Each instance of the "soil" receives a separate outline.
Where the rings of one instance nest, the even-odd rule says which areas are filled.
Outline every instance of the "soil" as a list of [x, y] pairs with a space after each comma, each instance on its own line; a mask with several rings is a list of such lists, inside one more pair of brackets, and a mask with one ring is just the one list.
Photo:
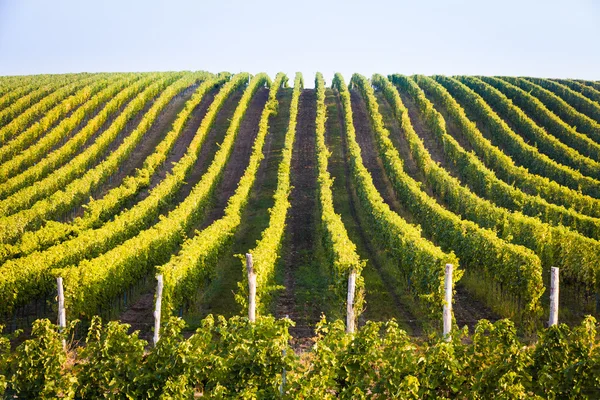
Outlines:
[[455, 292], [453, 297], [454, 301], [453, 306], [453, 313], [458, 327], [468, 326], [471, 333], [474, 331], [474, 327], [480, 319], [486, 319], [492, 322], [495, 322], [501, 318], [482, 302], [473, 297], [464, 286], [459, 284], [455, 286]]
[[306, 312], [300, 312], [296, 297], [296, 280], [295, 275], [299, 265], [311, 263], [311, 258], [314, 254], [316, 225], [314, 214], [317, 206], [316, 197], [317, 182], [316, 177], [315, 142], [316, 116], [316, 92], [312, 89], [304, 89], [300, 96], [295, 139], [293, 149], [291, 165], [291, 177], [290, 210], [288, 214], [286, 230], [286, 251], [282, 258], [283, 272], [283, 282], [285, 289], [278, 298], [275, 307], [275, 317], [280, 318], [287, 316], [296, 322], [296, 326], [290, 328], [290, 332], [295, 339], [295, 347], [307, 346], [314, 335], [314, 330], [309, 324], [309, 320], [318, 321], [319, 315], [306, 316]]
[[154, 303], [154, 290], [141, 295], [126, 311], [121, 314], [119, 319], [121, 323], [125, 323], [130, 325], [129, 332], [139, 331], [139, 337], [149, 342], [151, 342], [153, 335], [154, 317], [153, 312], [155, 304]]

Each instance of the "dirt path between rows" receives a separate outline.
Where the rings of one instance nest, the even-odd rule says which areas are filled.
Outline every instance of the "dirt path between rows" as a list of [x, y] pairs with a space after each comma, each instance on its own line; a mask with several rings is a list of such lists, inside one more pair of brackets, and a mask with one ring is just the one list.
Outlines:
[[316, 197], [317, 184], [316, 179], [315, 141], [316, 123], [316, 92], [312, 89], [304, 89], [300, 96], [295, 139], [291, 164], [291, 180], [290, 207], [286, 224], [286, 240], [287, 248], [282, 260], [283, 270], [283, 282], [285, 289], [278, 298], [275, 307], [275, 317], [280, 318], [287, 316], [296, 322], [296, 326], [290, 328], [290, 332], [296, 340], [301, 340], [314, 336], [314, 329], [310, 326], [310, 322], [318, 321], [319, 316], [308, 315], [304, 312], [300, 312], [296, 297], [296, 280], [295, 275], [300, 265], [311, 264], [314, 256], [316, 225], [314, 214], [317, 206]]

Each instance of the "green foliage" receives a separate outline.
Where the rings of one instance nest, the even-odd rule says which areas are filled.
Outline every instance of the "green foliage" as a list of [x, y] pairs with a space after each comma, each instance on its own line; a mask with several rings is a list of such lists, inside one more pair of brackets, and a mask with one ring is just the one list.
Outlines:
[[9, 339], [7, 337], [1, 336], [4, 326], [0, 325], [0, 396], [4, 396], [3, 395], [7, 387], [8, 382], [7, 380], [9, 364], [9, 357], [11, 348]]
[[128, 334], [128, 325], [112, 321], [104, 326], [99, 317], [94, 317], [91, 322], [86, 341], [85, 346], [78, 349], [78, 356], [79, 362], [74, 366], [73, 370], [78, 379], [76, 394], [81, 398], [136, 398], [140, 393], [136, 388], [140, 377], [140, 370], [144, 356], [144, 348], [147, 343], [137, 337], [137, 333]]
[[[301, 73], [296, 73], [290, 106], [290, 117], [281, 159], [278, 169], [277, 187], [274, 196], [274, 205], [269, 211], [269, 226], [262, 232], [261, 237], [255, 248], [249, 251], [253, 256], [254, 268], [257, 275], [256, 304], [257, 312], [261, 313], [266, 310], [272, 293], [277, 287], [274, 282], [275, 266], [280, 254], [279, 252], [284, 235], [285, 223], [290, 205], [289, 194], [291, 190], [290, 181], [290, 174], [293, 146], [295, 138], [300, 94], [303, 88], [303, 78]], [[240, 283], [240, 292], [236, 296], [237, 302], [246, 305], [247, 281]], [[246, 269], [244, 257], [241, 268]]]
[[[172, 311], [184, 304], [190, 292], [214, 273], [213, 267], [221, 251], [233, 236], [241, 221], [242, 213], [247, 202], [256, 177], [257, 172], [264, 157], [263, 150], [266, 136], [269, 132], [269, 120], [271, 116], [276, 114], [278, 109], [277, 93], [286, 77], [283, 73], [278, 73], [273, 82], [268, 82], [266, 75], [257, 76], [254, 80], [258, 83], [271, 83], [268, 100], [263, 109], [259, 123], [258, 132], [253, 145], [248, 165], [239, 181], [234, 194], [229, 199], [223, 216], [185, 242], [177, 255], [173, 255], [169, 261], [158, 268], [159, 273], [163, 274], [165, 278], [165, 288], [163, 294], [163, 302], [165, 309]], [[226, 139], [215, 156], [213, 163], [204, 178], [216, 171], [221, 171], [233, 146], [234, 136], [230, 135]], [[239, 127], [239, 123], [246, 109], [237, 107], [234, 117]], [[195, 200], [191, 195], [188, 199]]]
[[[588, 86], [579, 84], [579, 90], [575, 89], [572, 85], [568, 85], [564, 79], [557, 82], [552, 80], [530, 77], [525, 79], [511, 80], [512, 82], [521, 84], [519, 86], [539, 98], [551, 111], [562, 119], [566, 123], [588, 136], [597, 143], [600, 142], [600, 106], [598, 102], [600, 98], [598, 90]], [[581, 89], [582, 93], [578, 93]]]
[[[84, 313], [90, 315], [94, 314], [99, 306], [105, 304], [147, 273], [154, 265], [162, 265], [186, 239], [185, 229], [200, 216], [203, 208], [207, 204], [232, 150], [242, 118], [255, 91], [269, 81], [267, 74], [259, 74], [252, 79], [237, 108], [225, 138], [207, 171], [199, 182], [182, 202], [166, 216], [161, 217], [158, 223], [92, 260], [83, 260], [79, 265], [57, 270], [54, 273], [63, 277], [65, 282], [65, 299], [74, 314]], [[170, 285], [176, 285], [178, 281], [169, 277], [165, 271], [165, 289], [164, 302], [167, 310], [170, 303]], [[157, 193], [152, 201], [157, 202], [164, 200], [163, 193]], [[218, 230], [220, 222], [212, 225]], [[177, 176], [182, 181], [185, 174]], [[172, 188], [162, 186], [162, 191]], [[179, 168], [188, 166], [184, 164]]]
[[[79, 93], [85, 93], [90, 94], [90, 90], [94, 82], [107, 77], [106, 74], [81, 74], [77, 75], [65, 76], [66, 80], [48, 78], [48, 80], [56, 80], [54, 84], [50, 83], [50, 87], [55, 85], [54, 91], [34, 104], [23, 101], [22, 105], [17, 105], [18, 101], [9, 106], [20, 110], [26, 103], [28, 108], [17, 115], [9, 122], [3, 125], [0, 129], [0, 142], [5, 143], [12, 139], [13, 140], [25, 133], [34, 130], [40, 130], [37, 132], [42, 132], [59, 119], [79, 104]], [[15, 90], [8, 93], [17, 94], [20, 90]], [[0, 160], [4, 161], [4, 157], [0, 156]], [[7, 150], [0, 150], [2, 152]]]
[[[88, 251], [105, 251], [116, 244], [115, 235], [138, 230], [138, 226], [123, 223], [124, 221], [139, 220], [146, 215], [140, 215], [139, 209], [147, 210], [143, 207], [139, 207], [122, 219], [109, 226], [104, 226], [102, 232], [90, 231], [73, 241], [69, 241], [43, 252], [33, 253], [28, 257], [9, 261], [3, 264], [3, 273], [0, 277], [0, 292], [6, 301], [0, 304], [0, 311], [9, 312], [17, 304], [22, 304], [37, 295], [47, 292], [53, 284], [49, 271], [51, 267], [58, 268], [80, 261], [83, 257], [93, 255]], [[199, 76], [192, 74], [182, 76], [166, 88], [144, 116], [134, 131], [123, 142], [118, 148], [99, 164], [86, 172], [84, 176], [71, 182], [66, 188], [39, 202], [29, 209], [0, 220], [0, 226], [14, 233], [22, 231], [23, 227], [35, 221], [42, 222], [48, 215], [68, 209], [82, 201], [88, 196], [91, 190], [114, 173], [122, 162], [133, 150], [163, 109], [176, 94], [196, 81]], [[126, 124], [128, 117], [123, 114], [112, 124]], [[167, 80], [172, 81], [176, 76]], [[2, 221], [7, 224], [2, 226]]]
[[[200, 103], [210, 89], [223, 83], [228, 75], [222, 75], [221, 77], [203, 82], [186, 103], [174, 122], [170, 131], [156, 147], [153, 153], [145, 159], [142, 168], [136, 169], [135, 175], [126, 177], [120, 185], [112, 189], [98, 199], [91, 199], [85, 206], [84, 215], [76, 218], [70, 223], [48, 222], [41, 228], [35, 231], [25, 232], [15, 245], [4, 245], [0, 252], [5, 251], [0, 257], [6, 259], [18, 256], [22, 257], [37, 250], [44, 249], [66, 239], [70, 239], [83, 234], [86, 230], [98, 227], [115, 214], [134, 196], [141, 190], [150, 185], [150, 179], [169, 154], [196, 106]], [[194, 141], [191, 145], [195, 145], [199, 141]], [[195, 150], [194, 146], [189, 150]]]
[[537, 175], [544, 170], [530, 167], [531, 172], [526, 168], [516, 165], [512, 158], [506, 154], [483, 135], [476, 124], [467, 118], [466, 111], [478, 122], [489, 130], [491, 135], [496, 138], [495, 143], [502, 143], [508, 140], [519, 141], [518, 137], [511, 129], [492, 109], [479, 94], [461, 82], [453, 78], [434, 75], [433, 79], [443, 86], [446, 90], [428, 84], [429, 80], [417, 78], [417, 82], [443, 105], [446, 112], [450, 114], [457, 123], [463, 135], [471, 146], [477, 156], [482, 162], [496, 173], [499, 178], [528, 193], [540, 196], [549, 202], [569, 208], [581, 213], [595, 217], [600, 217], [600, 201], [581, 192], [562, 185], [542, 175]]
[[[444, 120], [434, 109], [428, 99], [424, 96], [424, 92], [430, 94], [441, 103], [441, 107], [459, 127], [462, 133], [470, 137], [483, 138], [476, 125], [466, 117], [465, 112], [452, 97], [444, 87], [431, 78], [423, 76], [415, 76], [410, 79], [394, 75], [395, 82], [404, 90], [415, 99], [424, 116], [432, 132], [446, 152], [446, 160], [454, 165], [462, 180], [477, 194], [492, 201], [500, 206], [513, 210], [519, 210], [525, 214], [555, 225], [561, 224], [572, 228], [589, 237], [596, 238], [600, 237], [600, 220], [551, 203], [536, 195], [530, 195], [500, 179], [484, 163], [477, 155], [468, 152], [459, 144], [457, 140], [448, 134]], [[390, 101], [390, 96], [386, 95]]]
[[[519, 132], [528, 142], [534, 144], [539, 151], [559, 163], [577, 170], [583, 174], [596, 179], [599, 175], [600, 164], [597, 162], [600, 146], [586, 136], [578, 133], [550, 111], [546, 107], [539, 99], [509, 82], [513, 82], [522, 86], [529, 90], [535, 90], [536, 85], [521, 78], [504, 78], [508, 81], [484, 76], [482, 80], [489, 83], [511, 99], [512, 103], [520, 108], [521, 112], [506, 114]], [[592, 155], [586, 156], [579, 152], [581, 151]], [[537, 123], [533, 120], [531, 116], [535, 116]]]
[[15, 393], [20, 398], [37, 398], [41, 399], [72, 398], [74, 386], [77, 380], [70, 370], [64, 368], [67, 358], [67, 354], [63, 348], [63, 341], [74, 326], [74, 322], [65, 332], [60, 333], [58, 327], [46, 320], [36, 320], [33, 325], [31, 334], [32, 338], [27, 340], [18, 346], [10, 358], [9, 374], [10, 378], [10, 391]]
[[[508, 243], [497, 237], [493, 231], [482, 228], [472, 221], [464, 219], [443, 207], [421, 189], [419, 184], [403, 170], [403, 164], [398, 152], [389, 138], [389, 132], [385, 129], [372, 88], [366, 82], [365, 78], [355, 74], [352, 82], [366, 95], [381, 157], [396, 193], [428, 234], [445, 249], [454, 251], [459, 256], [463, 266], [483, 279], [496, 281], [510, 295], [523, 301], [525, 307], [521, 308], [513, 301], [512, 312], [530, 328], [541, 310], [539, 300], [544, 289], [542, 281], [540, 260], [528, 249]], [[422, 143], [412, 128], [406, 111], [401, 124], [408, 133], [409, 146], [413, 149], [418, 148], [421, 157], [428, 156]], [[457, 192], [459, 185], [444, 189], [450, 192]], [[428, 163], [427, 168], [436, 168], [436, 164]], [[497, 300], [489, 306], [494, 309], [498, 304]], [[443, 293], [440, 284], [439, 297]], [[440, 271], [440, 282], [443, 277]]]
[[[537, 218], [510, 211], [497, 205], [502, 202], [501, 198], [509, 198], [519, 202], [508, 184], [503, 185], [486, 171], [476, 157], [462, 149], [456, 140], [447, 133], [445, 120], [425, 96], [424, 92], [410, 79], [395, 74], [394, 81], [414, 98], [430, 130], [447, 152], [447, 157], [457, 164], [458, 169], [464, 168], [463, 176], [466, 181], [483, 181], [478, 185], [490, 191], [484, 199], [471, 192], [469, 187], [462, 186], [461, 182], [434, 161], [421, 140], [409, 125], [411, 120], [400, 118], [404, 133], [409, 143], [412, 155], [434, 193], [441, 199], [448, 209], [465, 218], [475, 222], [482, 227], [494, 230], [499, 237], [509, 242], [525, 246], [536, 253], [547, 270], [552, 266], [561, 268], [565, 278], [581, 283], [592, 289], [596, 287], [600, 261], [600, 243], [562, 226], [552, 226], [542, 222], [548, 214], [548, 210], [538, 209], [531, 212]], [[588, 222], [587, 227], [596, 236], [600, 227], [600, 220], [584, 217], [578, 219]], [[405, 116], [407, 112], [399, 97], [392, 97], [393, 103], [398, 110], [398, 115]], [[505, 194], [491, 190], [494, 184], [511, 191]], [[394, 93], [395, 88], [388, 87], [386, 91]], [[382, 86], [386, 82], [382, 79], [377, 80]], [[560, 216], [555, 223], [563, 222]]]
[[316, 154], [318, 171], [317, 175], [320, 218], [322, 226], [323, 240], [323, 246], [327, 253], [332, 279], [332, 284], [337, 296], [340, 310], [344, 308], [346, 301], [348, 276], [353, 270], [357, 274], [355, 290], [355, 298], [354, 302], [355, 316], [358, 317], [362, 311], [364, 303], [364, 280], [360, 274], [366, 262], [361, 260], [356, 251], [356, 246], [350, 239], [340, 215], [335, 212], [334, 208], [332, 187], [333, 181], [328, 170], [328, 161], [330, 154], [325, 142], [326, 107], [325, 102], [325, 84], [321, 73], [317, 73], [315, 83], [317, 96], [316, 115]]
[[[93, 319], [85, 345], [73, 353], [66, 353], [62, 346], [63, 335], [47, 319], [35, 322], [32, 336], [11, 353], [6, 338], [0, 341], [0, 393], [6, 387], [6, 394], [24, 398], [194, 399], [199, 395], [210, 398], [403, 399], [437, 399], [450, 398], [487, 399], [596, 398], [600, 383], [600, 353], [597, 338], [596, 321], [590, 317], [573, 329], [561, 324], [539, 332], [539, 341], [528, 346], [520, 342], [513, 323], [505, 319], [493, 323], [483, 320], [478, 323], [472, 336], [455, 331], [450, 343], [438, 336], [415, 342], [393, 320], [385, 323], [369, 322], [354, 334], [346, 334], [343, 321], [327, 322], [324, 317], [317, 326], [317, 335], [312, 349], [299, 357], [290, 349], [288, 328], [293, 324], [289, 319], [276, 320], [272, 317], [258, 317], [254, 324], [239, 316], [230, 319], [208, 316], [187, 340], [182, 334], [184, 321], [172, 317], [161, 329], [161, 338], [156, 347], [144, 349], [146, 342], [138, 338], [137, 333], [127, 334], [128, 325], [113, 322], [103, 325], [99, 318]], [[284, 369], [287, 376], [287, 383], [282, 386]]]
[[[566, 165], [561, 164], [540, 151], [534, 146], [527, 143], [524, 138], [514, 132], [504, 122], [502, 129], [494, 130], [492, 139], [494, 144], [498, 146], [514, 159], [518, 160], [521, 165], [527, 168], [533, 173], [547, 177], [562, 185], [596, 198], [600, 197], [600, 182], [596, 179], [584, 175], [580, 172]], [[536, 126], [524, 112], [510, 101], [504, 94], [490, 84], [496, 82], [501, 85], [509, 84], [496, 78], [481, 78], [460, 76], [456, 78], [476, 92], [499, 114], [515, 125], [519, 132], [523, 131], [530, 132], [532, 136], [536, 130]]]

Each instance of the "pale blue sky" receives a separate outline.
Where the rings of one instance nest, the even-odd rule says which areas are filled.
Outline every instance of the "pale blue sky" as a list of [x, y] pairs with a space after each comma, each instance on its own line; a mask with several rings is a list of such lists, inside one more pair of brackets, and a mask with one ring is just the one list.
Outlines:
[[281, 70], [291, 75], [299, 69], [310, 82], [317, 70], [323, 72], [329, 84], [333, 72], [340, 71], [348, 80], [352, 72], [370, 73], [520, 75], [600, 79], [600, 1], [588, 0], [550, 1], [394, 1], [234, 1], [220, 0], [202, 1], [52, 0], [0, 0], [0, 75], [64, 72], [186, 70], [267, 72], [272, 75]]

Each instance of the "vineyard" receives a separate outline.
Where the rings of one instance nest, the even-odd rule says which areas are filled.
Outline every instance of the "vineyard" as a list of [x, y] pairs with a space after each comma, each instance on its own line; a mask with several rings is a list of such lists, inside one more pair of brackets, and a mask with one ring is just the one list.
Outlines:
[[338, 73], [327, 85], [321, 73], [305, 88], [304, 76], [200, 72], [68, 74], [0, 77], [0, 394], [25, 398], [193, 398], [197, 396], [259, 398], [594, 398], [600, 385], [600, 349], [595, 318], [600, 314], [600, 83], [591, 81], [508, 77], [456, 76], [353, 75], [348, 82]]

